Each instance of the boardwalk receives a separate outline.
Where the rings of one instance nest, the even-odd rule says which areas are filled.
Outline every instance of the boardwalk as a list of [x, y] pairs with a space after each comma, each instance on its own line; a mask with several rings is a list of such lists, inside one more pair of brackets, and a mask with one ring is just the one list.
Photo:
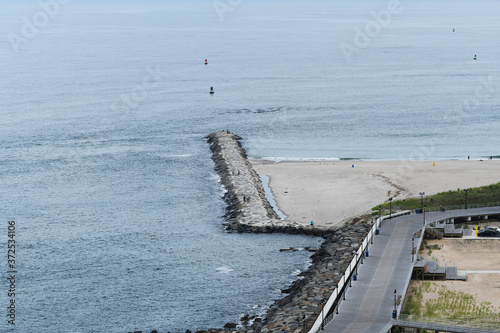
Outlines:
[[[397, 295], [404, 295], [409, 282], [413, 265], [411, 251], [413, 234], [423, 227], [423, 214], [414, 214], [383, 221], [379, 234], [369, 249], [369, 256], [358, 269], [357, 281], [352, 281], [352, 286], [346, 294], [346, 300], [342, 302], [339, 308], [339, 314], [335, 315], [332, 321], [326, 325], [324, 331], [330, 333], [354, 332], [365, 333], [381, 332], [391, 321], [394, 308], [394, 289]], [[493, 208], [473, 209], [459, 211], [437, 212], [426, 214], [427, 223], [454, 217], [479, 216], [500, 214], [500, 207]], [[419, 247], [421, 239], [417, 238], [414, 245]]]

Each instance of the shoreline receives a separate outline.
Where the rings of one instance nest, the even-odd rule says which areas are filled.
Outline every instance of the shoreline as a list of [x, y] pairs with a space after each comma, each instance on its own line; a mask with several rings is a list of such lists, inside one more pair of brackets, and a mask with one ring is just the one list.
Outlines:
[[[283, 297], [268, 308], [264, 318], [246, 318], [254, 321], [251, 325], [239, 327], [235, 324], [228, 324], [222, 329], [209, 329], [198, 333], [238, 332], [255, 333], [260, 332], [275, 333], [284, 331], [298, 333], [311, 326], [321, 312], [322, 301], [328, 298], [337, 286], [354, 255], [352, 250], [357, 250], [372, 226], [372, 216], [365, 216], [365, 220], [360, 219], [369, 209], [383, 202], [385, 197], [403, 198], [417, 190], [415, 184], [429, 186], [428, 194], [449, 190], [450, 182], [466, 187], [492, 184], [500, 180], [494, 176], [500, 174], [500, 161], [488, 161], [482, 170], [476, 170], [478, 161], [427, 161], [412, 162], [409, 167], [405, 161], [375, 162], [371, 161], [353, 161], [277, 162], [262, 160], [248, 160], [239, 137], [226, 131], [214, 133], [207, 136], [216, 170], [226, 191], [223, 199], [227, 204], [224, 224], [227, 231], [258, 233], [263, 232], [300, 233], [324, 237], [319, 250], [311, 256], [312, 263], [289, 288], [283, 291]], [[279, 209], [288, 217], [281, 221], [267, 199], [260, 175], [269, 176], [269, 187]], [[349, 215], [340, 220], [335, 218], [335, 212], [338, 206], [349, 211]], [[325, 220], [315, 218], [318, 211], [330, 213]], [[332, 193], [337, 196], [338, 201], [329, 200]], [[301, 220], [296, 218], [298, 212], [305, 216]], [[246, 192], [251, 192], [250, 202], [246, 198]], [[314, 228], [308, 223], [314, 217]], [[470, 165], [462, 170], [464, 162]], [[326, 206], [321, 202], [326, 196]]]
[[[274, 232], [312, 235], [325, 238], [320, 247], [311, 257], [312, 262], [308, 269], [299, 274], [291, 286], [283, 290], [283, 298], [276, 301], [268, 309], [264, 318], [246, 318], [253, 321], [250, 326], [237, 327], [235, 323], [227, 323], [223, 329], [209, 329], [198, 333], [235, 332], [233, 331], [252, 333], [260, 332], [271, 333], [287, 331], [301, 333], [304, 326], [311, 327], [321, 312], [322, 300], [328, 299], [337, 286], [354, 255], [353, 250], [358, 249], [372, 226], [367, 220], [343, 228], [319, 227], [280, 220], [266, 198], [261, 179], [246, 158], [246, 153], [239, 142], [241, 138], [227, 131], [214, 133], [207, 136], [216, 170], [226, 191], [223, 198], [227, 204], [225, 217], [227, 230], [231, 232]], [[250, 192], [250, 200], [246, 197]]]
[[483, 161], [492, 160], [489, 158], [493, 156], [493, 160], [500, 160], [500, 155], [489, 155], [491, 156], [475, 157], [468, 158], [466, 157], [442, 157], [431, 159], [423, 159], [415, 160], [403, 159], [381, 158], [359, 158], [355, 157], [349, 158], [325, 157], [275, 157], [271, 156], [257, 157], [250, 156], [247, 158], [251, 161], [267, 161], [273, 163], [298, 162], [407, 162], [411, 163], [416, 162], [428, 162], [451, 161]]
[[[206, 138], [212, 152], [212, 159], [215, 164], [215, 170], [219, 176], [221, 183], [227, 191], [224, 194], [223, 198], [227, 205], [224, 217], [226, 221], [225, 226], [227, 231], [241, 232], [264, 233], [275, 232], [321, 236], [333, 229], [328, 226], [316, 226], [311, 223], [303, 224], [280, 218], [267, 199], [265, 191], [259, 175], [247, 158], [246, 152], [240, 143], [241, 137], [226, 131], [209, 134]], [[280, 211], [279, 204], [275, 201]]]
[[335, 228], [342, 225], [351, 218], [366, 214], [371, 214], [371, 208], [388, 201], [391, 197], [397, 200], [418, 197], [420, 192], [430, 195], [447, 191], [489, 185], [500, 182], [500, 160], [480, 160], [381, 161], [289, 161], [277, 162], [266, 160], [249, 160], [253, 167], [259, 174], [267, 175], [270, 179], [270, 187], [278, 207], [287, 217], [286, 221], [306, 224], [313, 220], [315, 225]]

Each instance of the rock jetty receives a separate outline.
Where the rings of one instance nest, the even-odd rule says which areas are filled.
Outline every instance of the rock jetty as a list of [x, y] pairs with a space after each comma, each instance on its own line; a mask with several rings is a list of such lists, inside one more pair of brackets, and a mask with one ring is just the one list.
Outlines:
[[301, 273], [302, 279], [295, 281], [287, 291], [288, 295], [271, 306], [265, 318], [254, 321], [252, 325], [234, 328], [214, 329], [195, 332], [199, 333], [242, 332], [247, 333], [301, 333], [310, 329], [321, 312], [323, 301], [328, 299], [337, 286], [354, 255], [371, 228], [371, 223], [359, 223], [354, 225], [346, 226], [325, 236], [325, 240], [318, 251], [311, 258], [313, 263], [306, 272]]
[[215, 169], [221, 178], [221, 182], [225, 189], [224, 199], [227, 204], [225, 216], [227, 230], [237, 232], [269, 233], [274, 232], [315, 235], [320, 236], [330, 229], [281, 220], [267, 200], [260, 178], [247, 159], [246, 153], [240, 142], [241, 137], [227, 131], [223, 131], [210, 134], [206, 137], [212, 152], [212, 158], [215, 163]]
[[286, 296], [273, 304], [264, 318], [242, 318], [243, 325], [228, 324], [223, 328], [195, 332], [198, 333], [242, 332], [249, 333], [275, 333], [279, 332], [300, 333], [309, 330], [321, 312], [323, 301], [328, 300], [342, 278], [355, 253], [367, 235], [372, 225], [356, 219], [350, 224], [339, 229], [323, 228], [280, 220], [267, 199], [258, 174], [254, 171], [240, 142], [240, 137], [227, 131], [209, 134], [206, 138], [210, 146], [216, 170], [225, 189], [224, 199], [227, 204], [225, 217], [227, 230], [235, 232], [244, 232], [263, 233], [278, 232], [322, 236], [325, 240], [319, 250], [312, 255], [312, 265], [288, 288], [282, 291]]

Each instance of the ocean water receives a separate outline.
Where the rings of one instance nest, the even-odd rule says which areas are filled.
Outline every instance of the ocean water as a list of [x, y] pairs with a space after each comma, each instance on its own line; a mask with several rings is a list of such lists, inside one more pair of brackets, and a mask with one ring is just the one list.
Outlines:
[[[1, 244], [7, 244], [7, 220], [16, 219], [16, 327], [7, 324], [6, 310], [0, 322], [1, 332], [126, 332], [136, 330], [182, 331], [218, 327], [238, 320], [242, 313], [262, 313], [308, 264], [309, 252], [280, 253], [279, 248], [318, 246], [320, 239], [302, 236], [227, 234], [222, 227], [225, 204], [204, 135], [227, 128], [245, 138], [243, 144], [252, 158], [407, 159], [477, 159], [499, 154], [500, 61], [498, 39], [500, 4], [494, 1], [399, 1], [393, 9], [388, 1], [125, 1], [47, 1], [7, 1], [0, 3], [0, 59], [2, 64], [0, 118], [0, 190]], [[9, 305], [6, 253], [1, 265], [0, 301], [4, 309]]]

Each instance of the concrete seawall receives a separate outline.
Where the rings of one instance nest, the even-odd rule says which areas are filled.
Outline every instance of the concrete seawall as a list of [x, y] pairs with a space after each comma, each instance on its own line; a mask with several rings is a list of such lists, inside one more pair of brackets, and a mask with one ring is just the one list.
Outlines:
[[225, 217], [227, 231], [260, 233], [279, 232], [295, 234], [304, 234], [321, 236], [332, 230], [293, 222], [284, 221], [280, 219], [268, 201], [258, 174], [254, 171], [240, 142], [240, 137], [226, 131], [209, 134], [206, 138], [212, 152], [212, 158], [215, 163], [215, 169], [221, 178], [221, 182], [225, 189], [224, 199], [227, 204]]

